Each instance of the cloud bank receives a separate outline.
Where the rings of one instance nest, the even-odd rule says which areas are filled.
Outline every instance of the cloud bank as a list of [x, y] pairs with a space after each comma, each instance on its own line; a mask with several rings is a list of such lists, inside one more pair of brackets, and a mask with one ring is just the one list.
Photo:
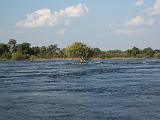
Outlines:
[[126, 25], [130, 26], [134, 26], [145, 25], [152, 25], [156, 22], [155, 21], [153, 18], [147, 19], [145, 19], [141, 16], [136, 16], [136, 17], [131, 19], [130, 21], [126, 22]]
[[152, 16], [156, 15], [160, 15], [160, 0], [156, 0], [153, 6], [150, 10], [150, 15], [154, 15]]
[[60, 24], [69, 25], [71, 20], [70, 19], [82, 17], [80, 16], [83, 16], [89, 12], [88, 8], [85, 4], [81, 4], [81, 3], [75, 6], [68, 7], [64, 9], [57, 11], [52, 12], [54, 11], [52, 11], [48, 8], [44, 8], [36, 11], [32, 13], [26, 15], [26, 19], [22, 20], [18, 22], [17, 21], [17, 26], [22, 27], [39, 27], [48, 26], [52, 27]]
[[[121, 26], [119, 27], [121, 28], [116, 28], [114, 32], [114, 33], [119, 34], [144, 34], [148, 32], [148, 30], [146, 28], [150, 26], [154, 26], [152, 25], [156, 24], [156, 23], [157, 18], [155, 17], [160, 15], [160, 0], [154, 0], [153, 3], [153, 5], [144, 13], [138, 16], [134, 17], [127, 21]], [[138, 1], [134, 4], [137, 6], [143, 5], [144, 4], [144, 0], [136, 0]]]

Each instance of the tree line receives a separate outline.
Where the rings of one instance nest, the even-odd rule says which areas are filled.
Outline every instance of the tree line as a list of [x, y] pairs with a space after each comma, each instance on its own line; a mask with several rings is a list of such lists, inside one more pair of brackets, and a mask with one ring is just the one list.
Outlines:
[[155, 50], [149, 47], [144, 49], [140, 49], [136, 47], [134, 47], [130, 49], [122, 51], [123, 50], [113, 50], [103, 51], [98, 48], [92, 48], [83, 43], [79, 42], [76, 42], [70, 45], [65, 48], [60, 49], [57, 45], [58, 44], [53, 44], [48, 46], [44, 46], [38, 47], [40, 46], [32, 47], [30, 43], [24, 42], [20, 44], [17, 44], [17, 41], [14, 39], [10, 39], [8, 43], [7, 44], [1, 43], [0, 44], [0, 60], [31, 60], [42, 59], [46, 59], [65, 58], [63, 59], [72, 58], [77, 58], [81, 60], [82, 61], [84, 61], [91, 58], [92, 59], [99, 59], [118, 58], [160, 58], [160, 50], [155, 49]]

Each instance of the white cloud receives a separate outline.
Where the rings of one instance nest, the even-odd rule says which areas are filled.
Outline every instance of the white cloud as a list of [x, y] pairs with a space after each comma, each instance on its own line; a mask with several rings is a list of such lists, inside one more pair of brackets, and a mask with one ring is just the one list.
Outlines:
[[126, 25], [131, 25], [135, 26], [140, 25], [144, 23], [144, 18], [140, 16], [135, 16], [137, 17], [133, 18], [126, 23]]
[[67, 26], [70, 24], [69, 20], [67, 19], [77, 18], [82, 16], [86, 14], [87, 12], [88, 14], [88, 9], [86, 5], [79, 3], [81, 4], [77, 4], [79, 5], [69, 7], [62, 10], [52, 12], [51, 10], [47, 8], [41, 9], [29, 14], [27, 14], [27, 18], [23, 20], [18, 22], [17, 25], [17, 26], [26, 27], [34, 27], [51, 26], [55, 26], [59, 24], [63, 24]]
[[143, 5], [144, 4], [144, 0], [136, 0], [138, 1], [134, 4], [137, 6]]
[[160, 0], [156, 0], [153, 6], [150, 10], [150, 15], [160, 15]]
[[137, 17], [130, 19], [132, 20], [127, 21], [125, 25], [129, 26], [133, 26], [146, 25], [152, 25], [156, 22], [155, 21], [154, 19], [145, 19], [141, 16], [135, 16]]
[[32, 13], [27, 15], [27, 19], [23, 20], [24, 21], [19, 21], [17, 24], [17, 26], [32, 27], [38, 27], [46, 25], [47, 26], [52, 26], [56, 23], [57, 19], [55, 19], [59, 16], [56, 17], [56, 15], [53, 16], [50, 9], [46, 8], [42, 9], [41, 9]]
[[120, 28], [115, 30], [115, 34], [144, 34], [145, 33], [145, 29], [141, 28], [133, 28], [135, 29], [131, 28], [133, 29], [125, 28]]
[[72, 6], [64, 9], [65, 10], [60, 10], [59, 14], [61, 15], [59, 16], [70, 17], [78, 17], [83, 16], [86, 12], [87, 14], [89, 10], [88, 9], [86, 5], [85, 5], [80, 4], [76, 6]]

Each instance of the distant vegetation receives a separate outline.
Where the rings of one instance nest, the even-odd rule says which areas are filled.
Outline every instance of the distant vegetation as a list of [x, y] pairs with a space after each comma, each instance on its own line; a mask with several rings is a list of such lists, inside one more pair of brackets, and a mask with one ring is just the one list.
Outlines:
[[73, 59], [71, 58], [79, 59], [82, 61], [84, 61], [91, 58], [92, 59], [101, 59], [120, 58], [160, 58], [160, 50], [153, 50], [153, 49], [149, 47], [142, 50], [136, 47], [124, 51], [120, 50], [115, 50], [103, 51], [98, 48], [92, 48], [83, 43], [77, 42], [76, 42], [71, 45], [67, 47], [62, 49], [58, 48], [57, 44], [50, 45], [46, 47], [47, 46], [40, 46], [42, 47], [35, 46], [37, 47], [32, 47], [30, 43], [25, 42], [20, 44], [17, 44], [16, 40], [12, 39], [11, 38], [7, 44], [1, 43], [0, 44], [0, 60], [31, 60], [50, 59]]

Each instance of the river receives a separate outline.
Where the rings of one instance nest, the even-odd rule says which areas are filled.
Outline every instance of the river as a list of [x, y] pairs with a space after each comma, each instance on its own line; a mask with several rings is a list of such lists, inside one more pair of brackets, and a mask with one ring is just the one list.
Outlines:
[[100, 64], [96, 63], [84, 64], [74, 64], [74, 61], [1, 61], [0, 64], [0, 120], [160, 120], [160, 60], [152, 59], [144, 59], [142, 60], [107, 60]]

